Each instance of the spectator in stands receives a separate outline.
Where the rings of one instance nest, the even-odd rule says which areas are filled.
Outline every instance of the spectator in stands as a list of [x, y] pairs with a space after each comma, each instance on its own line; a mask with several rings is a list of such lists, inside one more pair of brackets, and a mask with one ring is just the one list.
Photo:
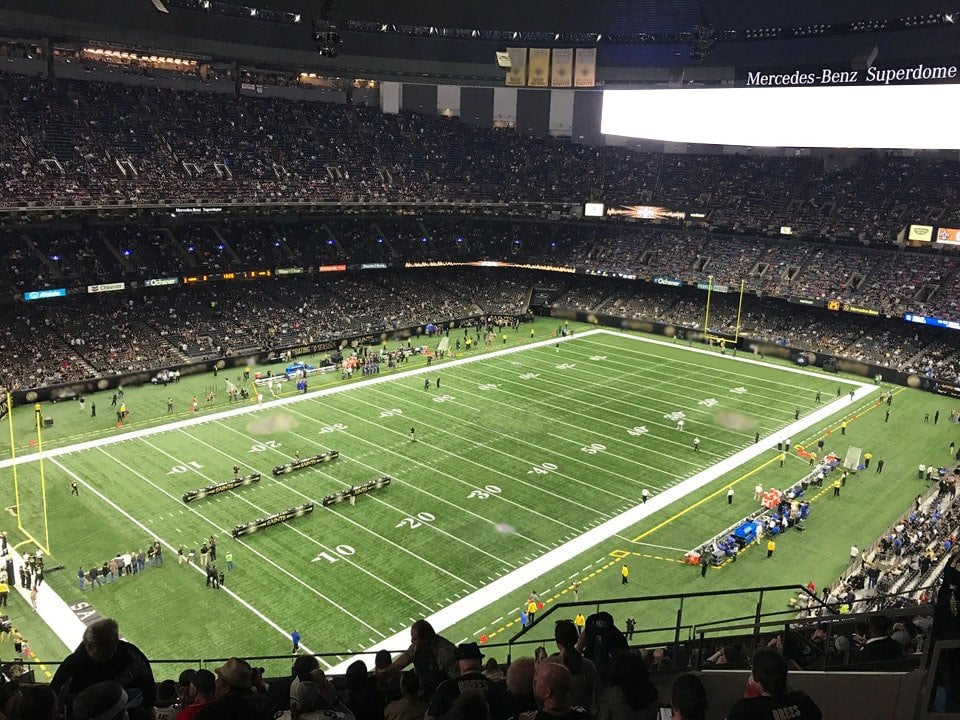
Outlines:
[[447, 714], [453, 706], [454, 702], [462, 693], [471, 690], [481, 693], [486, 701], [491, 720], [507, 720], [503, 686], [490, 680], [482, 674], [482, 662], [483, 656], [477, 644], [472, 641], [457, 646], [456, 657], [459, 673], [458, 677], [446, 680], [437, 687], [425, 716], [425, 720], [433, 720]]
[[143, 703], [129, 714], [133, 720], [140, 717], [151, 717], [156, 695], [156, 687], [150, 663], [144, 654], [134, 645], [120, 639], [118, 625], [114, 619], [102, 619], [87, 627], [84, 633], [82, 643], [58, 668], [50, 684], [64, 704], [71, 703], [78, 694], [91, 685], [108, 680], [116, 680], [128, 691], [138, 691]]
[[186, 669], [179, 675], [177, 683], [177, 699], [178, 705], [182, 708], [186, 707], [189, 703], [189, 696], [190, 688], [195, 672], [193, 669]]
[[[135, 714], [145, 717], [153, 717], [153, 707], [143, 708], [143, 697], [137, 690], [133, 689], [128, 693], [118, 681], [104, 681], [91, 684], [78, 694], [72, 704], [72, 717], [76, 720], [124, 720], [128, 717], [133, 718]], [[141, 714], [139, 710], [146, 710], [146, 714]]]
[[901, 658], [903, 654], [903, 647], [895, 640], [890, 637], [891, 621], [887, 616], [880, 614], [874, 614], [868, 619], [866, 640], [852, 660], [858, 664], [876, 664]]
[[373, 678], [368, 674], [366, 666], [361, 659], [351, 664], [347, 669], [344, 679], [344, 691], [342, 695], [343, 702], [351, 711], [357, 720], [382, 720], [385, 703]]
[[418, 675], [412, 671], [404, 671], [400, 677], [400, 689], [401, 695], [400, 699], [392, 701], [385, 707], [383, 715], [384, 720], [423, 720], [429, 704], [419, 698], [420, 685]]
[[596, 667], [604, 686], [613, 684], [612, 675], [612, 666], [615, 659], [622, 653], [628, 651], [628, 644], [625, 636], [614, 624], [612, 616], [606, 612], [600, 612], [592, 615], [587, 618], [584, 630], [577, 644], [577, 648], [582, 651], [585, 657], [591, 660]]
[[534, 695], [534, 680], [536, 669], [536, 660], [532, 657], [522, 657], [513, 660], [507, 670], [506, 679], [507, 694], [506, 699], [508, 717], [517, 719], [520, 715], [537, 709], [537, 701]]
[[251, 690], [253, 679], [253, 668], [244, 659], [230, 658], [225, 664], [216, 669], [216, 678], [214, 699], [202, 706], [196, 715], [197, 720], [257, 720], [259, 707], [251, 695]]
[[559, 620], [555, 627], [555, 639], [560, 653], [553, 656], [571, 672], [571, 700], [573, 705], [582, 707], [588, 711], [591, 717], [595, 717], [600, 707], [601, 683], [598, 671], [592, 662], [583, 656], [576, 646], [580, 634], [572, 620]]
[[457, 662], [457, 648], [448, 640], [437, 634], [427, 620], [418, 620], [411, 627], [411, 644], [407, 651], [398, 656], [390, 666], [380, 671], [381, 674], [397, 673], [412, 663], [421, 681], [421, 690], [427, 697], [431, 696], [439, 684], [447, 679], [456, 677], [458, 673]]
[[268, 690], [262, 702], [261, 720], [271, 720], [279, 712], [289, 709], [290, 688], [294, 679], [309, 680], [312, 672], [320, 667], [316, 657], [311, 655], [299, 655], [293, 663], [291, 674], [289, 677], [271, 680]]
[[571, 684], [569, 671], [565, 666], [551, 662], [544, 662], [537, 666], [534, 681], [534, 694], [541, 709], [522, 713], [518, 720], [585, 720], [589, 717], [586, 711], [582, 708], [571, 706], [569, 697]]
[[14, 697], [12, 703], [7, 706], [9, 717], [25, 720], [58, 720], [61, 716], [61, 709], [56, 695], [49, 685], [33, 685], [22, 688], [18, 696]]
[[177, 702], [177, 686], [175, 681], [167, 679], [158, 684], [157, 689], [157, 695], [154, 707], [155, 720], [174, 720], [180, 708]]
[[603, 688], [597, 720], [656, 720], [658, 713], [658, 692], [649, 677], [643, 658], [638, 654], [627, 652], [619, 655], [614, 661], [611, 679], [614, 684]]
[[290, 686], [289, 709], [277, 715], [277, 720], [354, 720], [353, 714], [338, 698], [336, 688], [319, 668], [310, 673], [306, 681], [295, 677]]
[[705, 720], [708, 704], [705, 687], [699, 677], [688, 672], [679, 676], [673, 683], [671, 695], [672, 720]]
[[204, 706], [215, 698], [216, 678], [213, 673], [205, 669], [201, 669], [194, 672], [189, 684], [189, 688], [185, 699], [180, 702], [182, 706], [175, 720], [193, 720]]
[[822, 720], [822, 714], [815, 702], [807, 695], [801, 691], [787, 691], [787, 662], [783, 656], [775, 652], [766, 649], [755, 652], [751, 673], [744, 698], [735, 703], [727, 716], [727, 720], [757, 720], [761, 718], [773, 720], [777, 718], [788, 717], [794, 720]]

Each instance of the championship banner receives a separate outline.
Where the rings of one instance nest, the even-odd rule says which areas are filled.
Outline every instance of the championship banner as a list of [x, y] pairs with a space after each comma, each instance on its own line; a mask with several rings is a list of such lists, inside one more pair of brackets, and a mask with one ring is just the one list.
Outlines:
[[568, 88], [572, 86], [573, 68], [573, 49], [569, 48], [564, 48], [560, 49], [553, 49], [552, 54], [552, 64], [551, 83], [552, 87], [564, 87]]
[[506, 48], [511, 62], [509, 70], [507, 71], [505, 84], [508, 86], [514, 86], [521, 87], [526, 85], [527, 73], [527, 48]]
[[576, 54], [575, 87], [594, 87], [596, 84], [596, 48], [576, 48]]
[[543, 48], [530, 48], [529, 53], [528, 76], [528, 85], [532, 87], [547, 87], [548, 83], [550, 66], [550, 50]]

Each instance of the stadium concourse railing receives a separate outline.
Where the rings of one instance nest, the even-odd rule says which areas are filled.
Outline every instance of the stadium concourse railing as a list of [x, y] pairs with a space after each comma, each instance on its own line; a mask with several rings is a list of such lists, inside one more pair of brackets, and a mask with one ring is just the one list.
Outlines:
[[[673, 625], [662, 627], [641, 627], [634, 630], [630, 635], [657, 636], [651, 641], [658, 647], [673, 645], [675, 653], [679, 653], [681, 644], [694, 639], [696, 629], [703, 624], [684, 623], [684, 613], [698, 600], [703, 600], [714, 608], [726, 598], [737, 596], [752, 595], [756, 597], [753, 615], [741, 616], [710, 622], [721, 623], [726, 622], [735, 623], [752, 618], [755, 638], [759, 637], [764, 617], [782, 613], [782, 611], [764, 613], [763, 606], [765, 599], [776, 593], [778, 600], [782, 600], [782, 592], [808, 596], [808, 606], [822, 608], [824, 612], [834, 614], [834, 609], [803, 585], [775, 585], [770, 586], [659, 595], [651, 595], [556, 604], [552, 606], [532, 623], [523, 627], [505, 642], [508, 648], [507, 661], [511, 660], [515, 648], [519, 646], [554, 644], [553, 625], [547, 618], [570, 619], [578, 614], [588, 615], [603, 611], [610, 612], [619, 628], [624, 629], [626, 616], [615, 611], [633, 606], [640, 610], [646, 605], [666, 603], [674, 606], [675, 621]], [[648, 643], [631, 643], [641, 647]], [[797, 610], [787, 611], [796, 616]]]

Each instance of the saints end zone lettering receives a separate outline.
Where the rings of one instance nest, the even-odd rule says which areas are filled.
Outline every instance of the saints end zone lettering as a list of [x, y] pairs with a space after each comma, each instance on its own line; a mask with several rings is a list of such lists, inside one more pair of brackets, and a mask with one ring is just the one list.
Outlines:
[[915, 66], [902, 68], [883, 68], [871, 67], [864, 70], [839, 70], [831, 68], [800, 68], [781, 71], [745, 71], [745, 76], [739, 79], [738, 84], [747, 87], [793, 87], [816, 86], [857, 85], [885, 85], [901, 83], [907, 84], [921, 82], [939, 83], [960, 82], [960, 69], [957, 64], [945, 65], [929, 65], [921, 63]]
[[75, 601], [68, 606], [75, 615], [85, 626], [89, 626], [103, 618], [99, 612], [94, 609], [90, 604], [84, 601]]

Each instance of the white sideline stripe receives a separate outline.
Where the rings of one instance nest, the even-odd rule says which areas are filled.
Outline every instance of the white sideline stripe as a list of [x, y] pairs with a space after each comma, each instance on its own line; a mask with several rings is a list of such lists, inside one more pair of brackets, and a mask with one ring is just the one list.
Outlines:
[[[275, 400], [266, 401], [261, 405], [250, 403], [243, 406], [206, 415], [202, 415], [170, 423], [128, 432], [118, 436], [105, 437], [45, 451], [43, 457], [49, 459], [79, 451], [102, 447], [210, 422], [244, 415], [319, 398], [417, 375], [438, 373], [445, 369], [507, 355], [537, 347], [543, 347], [607, 331], [601, 329], [593, 329], [563, 338], [553, 338], [440, 363], [391, 374], [380, 375], [345, 385], [339, 385]], [[38, 460], [39, 452], [17, 456], [16, 462], [20, 464]], [[0, 469], [10, 467], [14, 462], [8, 458], [0, 461]]]
[[[50, 610], [56, 610], [55, 617], [47, 617], [40, 608], [39, 595], [38, 590], [38, 612], [51, 629], [66, 643], [68, 648], [72, 648], [80, 644], [85, 626], [51, 588], [49, 593], [56, 597], [64, 606], [71, 617], [65, 617], [62, 610], [54, 608]], [[54, 458], [53, 463], [64, 472], [142, 530], [148, 535], [158, 539], [170, 552], [167, 558], [175, 557], [178, 549], [124, 510], [106, 496]], [[289, 633], [262, 613], [237, 594], [224, 586], [220, 590], [228, 595], [286, 638], [289, 638]], [[72, 633], [76, 631], [76, 623], [80, 626], [80, 637], [70, 645], [65, 638], [72, 637]], [[203, 576], [204, 570], [197, 565], [189, 564]], [[300, 646], [307, 654], [313, 654], [305, 645]], [[322, 658], [318, 658], [322, 663], [326, 663]], [[41, 589], [48, 585], [45, 582]], [[61, 628], [61, 622], [66, 626]]]
[[[799, 436], [803, 430], [824, 420], [850, 405], [849, 397], [845, 396], [820, 408], [779, 430], [774, 437], [769, 436], [662, 492], [652, 496], [645, 504], [640, 504], [550, 551], [426, 618], [438, 633], [452, 626], [501, 598], [520, 589], [529, 587], [532, 581], [659, 511], [742, 465], [756, 458], [776, 446], [776, 438]], [[371, 654], [383, 649], [395, 652], [408, 646], [409, 630], [404, 630], [368, 648], [363, 652]], [[855, 402], [880, 389], [871, 384], [845, 381], [856, 386]], [[343, 674], [351, 662], [364, 658], [357, 656], [333, 667], [329, 672], [333, 674]], [[623, 337], [651, 342], [643, 338], [617, 333]], [[768, 367], [764, 362], [743, 360]], [[802, 374], [815, 374], [786, 368]]]
[[[68, 654], [81, 644], [86, 626], [60, 596], [50, 587], [49, 582], [45, 580], [37, 590], [37, 612], [41, 618], [53, 631], [66, 647]], [[9, 579], [9, 585], [17, 591], [23, 599], [25, 604], [25, 609], [30, 607], [30, 591], [23, 588], [19, 582], [19, 568], [24, 565], [22, 557], [10, 545], [9, 552], [14, 560], [15, 570], [15, 576]], [[92, 607], [85, 607], [82, 611], [89, 611]]]

